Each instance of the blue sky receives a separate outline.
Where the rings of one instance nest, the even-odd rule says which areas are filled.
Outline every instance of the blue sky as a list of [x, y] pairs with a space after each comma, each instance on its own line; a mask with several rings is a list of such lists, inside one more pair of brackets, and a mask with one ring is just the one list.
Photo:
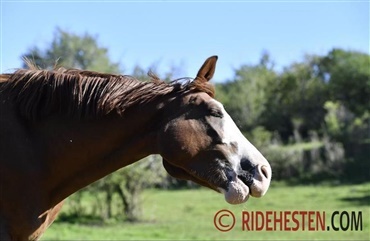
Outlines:
[[264, 50], [268, 51], [275, 63], [278, 70], [295, 61], [301, 61], [305, 53], [316, 54], [325, 54], [334, 47], [361, 51], [369, 53], [369, 1], [198, 1], [65, 1], [13, 1], [1, 0], [1, 58], [0, 66], [1, 72], [8, 72], [21, 66], [21, 56], [34, 45], [44, 49], [50, 43], [57, 27], [78, 34], [88, 33], [97, 37], [100, 45], [108, 48], [111, 60], [121, 63], [125, 73], [130, 73], [134, 65], [139, 65], [146, 68], [155, 63], [159, 64], [156, 71], [160, 74], [170, 70], [171, 66], [181, 66], [181, 77], [186, 76], [193, 77], [206, 57], [218, 54], [219, 59], [214, 81], [222, 81], [233, 78], [233, 70], [243, 64], [256, 64]]

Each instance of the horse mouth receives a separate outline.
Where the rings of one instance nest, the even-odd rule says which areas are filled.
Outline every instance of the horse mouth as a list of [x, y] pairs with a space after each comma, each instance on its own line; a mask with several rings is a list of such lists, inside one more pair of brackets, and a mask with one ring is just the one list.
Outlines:
[[226, 189], [222, 188], [218, 188], [219, 191], [224, 194], [225, 198], [226, 201], [231, 204], [238, 204], [245, 203], [249, 198], [253, 185], [253, 175], [249, 173], [245, 172], [238, 174], [234, 173], [236, 172], [232, 172], [228, 179], [227, 187]]
[[241, 204], [246, 202], [249, 198], [249, 196], [258, 197], [262, 197], [267, 190], [269, 183], [262, 185], [260, 179], [256, 173], [256, 169], [254, 168], [247, 171], [242, 170], [234, 171], [230, 166], [224, 169], [214, 173], [210, 176], [203, 175], [199, 175], [199, 173], [186, 171], [186, 170], [179, 167], [173, 165], [164, 159], [163, 160], [163, 164], [168, 173], [172, 176], [176, 178], [187, 180], [191, 180], [201, 185], [209, 188], [224, 194], [225, 200], [230, 204]]
[[246, 185], [250, 188], [253, 183], [253, 175], [249, 173], [245, 172], [242, 173], [238, 175], [237, 174], [237, 178], [238, 178]]
[[245, 185], [239, 178], [234, 181], [229, 182], [227, 190], [220, 188], [219, 189], [220, 192], [224, 194], [225, 198], [226, 201], [230, 204], [240, 204], [244, 203], [249, 199], [250, 193], [250, 188], [246, 185]]
[[259, 165], [247, 171], [241, 170], [238, 174], [234, 171], [230, 169], [226, 171], [228, 179], [226, 184], [226, 188], [218, 188], [219, 191], [224, 194], [226, 201], [231, 204], [240, 204], [246, 202], [250, 196], [258, 198], [263, 196], [267, 191], [269, 187], [270, 183], [271, 174], [271, 170], [270, 166], [264, 165]]

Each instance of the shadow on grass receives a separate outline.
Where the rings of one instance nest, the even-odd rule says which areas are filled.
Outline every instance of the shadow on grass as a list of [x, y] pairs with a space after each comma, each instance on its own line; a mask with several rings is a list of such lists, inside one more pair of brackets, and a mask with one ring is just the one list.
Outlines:
[[104, 220], [101, 217], [92, 215], [87, 215], [71, 214], [61, 213], [55, 222], [58, 223], [80, 224], [85, 225], [89, 225], [100, 226], [104, 224]]
[[116, 216], [109, 219], [103, 219], [102, 217], [94, 215], [84, 214], [79, 214], [73, 213], [75, 214], [60, 213], [58, 217], [55, 222], [56, 223], [60, 223], [77, 224], [87, 226], [103, 226], [120, 223], [140, 224], [141, 223], [156, 223], [156, 221], [154, 220], [147, 220], [141, 219], [133, 221], [132, 220], [128, 220], [126, 217], [122, 216]]
[[350, 202], [351, 204], [364, 206], [368, 206], [370, 203], [370, 193], [369, 195], [367, 191], [366, 193], [368, 194], [363, 196], [357, 197], [348, 197], [342, 198], [339, 200], [346, 202]]
[[288, 185], [294, 186], [307, 185], [327, 185], [331, 186], [346, 185], [351, 185], [364, 184], [369, 182], [368, 177], [366, 178], [363, 176], [357, 178], [350, 176], [342, 176], [336, 175], [332, 173], [328, 173], [322, 172], [324, 173], [310, 174], [309, 174], [305, 176], [297, 178], [289, 178], [283, 181]]

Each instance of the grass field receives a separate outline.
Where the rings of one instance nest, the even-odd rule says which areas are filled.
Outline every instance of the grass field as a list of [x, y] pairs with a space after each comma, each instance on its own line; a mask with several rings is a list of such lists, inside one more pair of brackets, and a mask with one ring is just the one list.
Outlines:
[[[166, 191], [160, 190], [149, 190], [144, 193], [144, 221], [138, 223], [118, 222], [113, 224], [95, 225], [78, 225], [57, 221], [49, 228], [41, 240], [181, 240], [370, 240], [370, 183], [358, 185], [294, 186], [288, 186], [281, 184], [272, 185], [268, 193], [262, 199], [250, 198], [246, 204], [234, 206], [227, 204], [221, 195], [206, 189]], [[265, 231], [243, 231], [241, 219], [243, 210], [248, 211], [325, 211], [325, 227], [330, 225], [331, 216], [335, 211], [351, 213], [353, 211], [357, 214], [362, 211], [362, 231], [307, 231], [309, 223], [306, 219], [305, 228], [303, 232], [302, 222], [298, 231]], [[236, 223], [233, 229], [227, 232], [221, 232], [214, 227], [214, 216], [220, 209], [227, 209], [233, 212], [236, 218]], [[222, 225], [232, 225], [230, 217], [222, 217]], [[338, 214], [335, 219], [335, 226], [340, 228]], [[342, 222], [346, 227], [346, 219]], [[288, 226], [296, 226], [291, 222]], [[68, 202], [64, 208], [68, 209]]]

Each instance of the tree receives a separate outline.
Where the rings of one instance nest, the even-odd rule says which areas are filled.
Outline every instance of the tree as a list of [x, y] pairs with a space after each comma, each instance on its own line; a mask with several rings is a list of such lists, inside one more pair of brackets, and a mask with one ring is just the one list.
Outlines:
[[326, 112], [324, 108], [325, 101], [328, 100], [327, 87], [323, 80], [321, 79], [317, 70], [320, 57], [308, 55], [302, 63], [295, 63], [284, 69], [284, 71], [272, 82], [266, 87], [266, 106], [265, 111], [261, 116], [263, 124], [268, 130], [277, 130], [286, 142], [292, 135], [296, 141], [302, 136], [306, 139], [310, 130], [320, 130]]
[[277, 178], [286, 179], [293, 177], [303, 179], [317, 178], [318, 181], [325, 177], [340, 178], [348, 177], [362, 180], [368, 176], [369, 164], [368, 160], [370, 149], [369, 143], [370, 117], [370, 59], [368, 54], [338, 49], [334, 49], [324, 56], [308, 55], [301, 61], [293, 63], [279, 73], [273, 71], [273, 66], [268, 55], [264, 54], [256, 65], [243, 65], [235, 71], [235, 76], [232, 81], [217, 85], [217, 98], [223, 102], [227, 110], [244, 133], [269, 159]]
[[217, 85], [217, 98], [224, 104], [226, 109], [233, 118], [236, 123], [243, 132], [249, 131], [260, 124], [260, 115], [265, 111], [266, 97], [266, 88], [276, 79], [276, 74], [272, 68], [273, 65], [267, 53], [262, 55], [260, 63], [257, 65], [243, 65], [239, 68], [235, 70], [235, 75], [232, 81]]
[[370, 107], [370, 56], [367, 54], [354, 51], [347, 51], [339, 49], [333, 49], [322, 59], [320, 67], [321, 73], [330, 86], [330, 92], [332, 100], [336, 101], [337, 100], [342, 102], [345, 107], [346, 107], [357, 116], [360, 116], [369, 111]]
[[[132, 222], [140, 220], [142, 215], [142, 193], [145, 188], [156, 186], [161, 184], [165, 178], [167, 174], [162, 166], [160, 156], [156, 155], [151, 155], [126, 167], [122, 168], [89, 186], [86, 191], [95, 197], [101, 218], [105, 220], [115, 217], [113, 209], [115, 209], [118, 215], [124, 214], [126, 220]], [[117, 203], [114, 198], [119, 198]], [[99, 193], [103, 193], [105, 195], [99, 195]]]
[[101, 72], [114, 73], [118, 74], [120, 71], [119, 63], [115, 63], [110, 61], [107, 48], [99, 46], [96, 38], [87, 33], [81, 36], [79, 35], [67, 32], [59, 28], [57, 28], [54, 34], [53, 40], [47, 48], [43, 50], [36, 46], [32, 47], [24, 56], [34, 62], [38, 66], [44, 68], [51, 69], [56, 66], [62, 66], [66, 68], [76, 68], [86, 70], [91, 70]]
[[330, 102], [326, 103], [326, 107], [328, 111], [325, 125], [328, 132], [333, 138], [343, 143], [346, 155], [345, 177], [351, 180], [367, 180], [369, 175], [370, 165], [369, 159], [370, 153], [370, 90], [370, 55], [367, 53], [363, 53], [355, 51], [347, 51], [340, 49], [334, 49], [321, 59], [320, 72], [327, 83], [330, 91]]

